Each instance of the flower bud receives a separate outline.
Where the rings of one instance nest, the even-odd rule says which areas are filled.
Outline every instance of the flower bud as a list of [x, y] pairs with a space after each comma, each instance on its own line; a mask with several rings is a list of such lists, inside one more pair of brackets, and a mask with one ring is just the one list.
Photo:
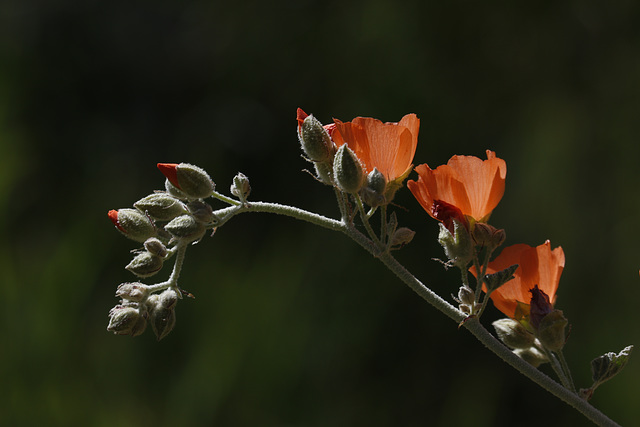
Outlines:
[[538, 285], [535, 285], [534, 288], [530, 289], [532, 296], [530, 304], [530, 324], [534, 330], [538, 330], [540, 323], [544, 317], [553, 311], [553, 306], [550, 302], [548, 295], [543, 291], [539, 289]]
[[195, 201], [191, 202], [187, 205], [190, 213], [198, 222], [209, 225], [216, 224], [219, 220], [219, 218], [213, 214], [213, 208], [207, 203], [203, 201]]
[[521, 358], [533, 366], [538, 368], [542, 364], [548, 362], [547, 356], [535, 347], [531, 347], [526, 349], [515, 349], [513, 352]]
[[144, 246], [147, 251], [151, 253], [160, 257], [165, 258], [167, 254], [167, 249], [165, 245], [157, 238], [149, 238], [144, 242]]
[[136, 255], [134, 258], [125, 268], [140, 278], [150, 277], [160, 271], [163, 265], [163, 258], [157, 255], [155, 255], [147, 251], [145, 251]]
[[347, 193], [357, 193], [362, 187], [365, 178], [362, 165], [353, 151], [344, 143], [338, 150], [335, 156], [333, 168], [335, 182], [341, 190]]
[[439, 223], [440, 229], [438, 240], [444, 249], [449, 260], [458, 267], [464, 270], [472, 259], [474, 254], [471, 239], [467, 230], [466, 227], [456, 220], [453, 220], [453, 234], [443, 223]]
[[250, 183], [247, 177], [239, 172], [234, 178], [230, 190], [231, 193], [244, 203], [247, 199], [251, 191]]
[[498, 336], [504, 344], [513, 349], [527, 349], [533, 345], [535, 338], [533, 334], [526, 330], [526, 328], [519, 322], [510, 318], [505, 318], [492, 322]]
[[169, 179], [165, 179], [165, 189], [167, 193], [179, 199], [180, 200], [189, 200], [190, 198], [183, 192], [169, 181]]
[[299, 122], [298, 135], [301, 146], [308, 159], [314, 162], [327, 162], [336, 154], [336, 148], [328, 133], [321, 123], [312, 115], [306, 116], [300, 124], [300, 113], [302, 110], [298, 109], [298, 118]]
[[119, 285], [116, 292], [116, 296], [133, 302], [140, 302], [146, 299], [150, 291], [149, 286], [140, 282], [132, 282], [130, 283], [123, 283]]
[[562, 349], [566, 341], [565, 329], [568, 324], [568, 320], [563, 316], [563, 312], [560, 310], [554, 310], [548, 314], [540, 321], [537, 332], [537, 336], [542, 345], [549, 350], [554, 351], [558, 351]]
[[160, 170], [170, 182], [187, 196], [192, 199], [197, 199], [209, 197], [215, 189], [215, 185], [207, 173], [202, 168], [186, 163], [175, 164], [157, 163]]
[[376, 168], [367, 175], [365, 186], [361, 189], [361, 197], [366, 204], [372, 207], [376, 207], [386, 203], [385, 192], [387, 181], [384, 175]]
[[506, 232], [502, 229], [498, 229], [486, 223], [475, 223], [473, 229], [472, 236], [476, 246], [486, 247], [492, 250], [503, 244], [506, 237]]
[[159, 299], [156, 307], [167, 308], [165, 309], [173, 308], [176, 304], [179, 298], [180, 298], [179, 294], [175, 290], [170, 288], [166, 290], [159, 294]]
[[459, 289], [458, 296], [452, 298], [459, 303], [459, 310], [468, 315], [474, 314], [476, 305], [475, 300], [475, 292], [467, 285], [462, 285]]
[[317, 163], [317, 161], [314, 166], [316, 172], [316, 176], [318, 180], [327, 185], [333, 186], [334, 182], [333, 179], [333, 164], [330, 162]]
[[143, 213], [137, 209], [123, 208], [125, 209], [111, 210], [107, 213], [110, 219], [117, 229], [127, 237], [135, 241], [143, 242], [148, 238], [156, 235], [156, 229], [152, 221]]
[[204, 234], [206, 229], [204, 225], [198, 221], [191, 215], [182, 215], [171, 220], [164, 228], [176, 238], [183, 239], [189, 241], [195, 241], [201, 238]]
[[165, 337], [174, 328], [176, 320], [175, 312], [175, 308], [157, 308], [152, 310], [150, 314], [150, 321], [152, 329], [157, 338], [158, 341]]
[[118, 335], [127, 335], [136, 336], [142, 334], [146, 328], [146, 320], [144, 315], [142, 315], [139, 309], [129, 306], [117, 305], [110, 310], [109, 315], [110, 318], [107, 330], [113, 332]]
[[134, 207], [150, 216], [150, 217], [160, 221], [168, 221], [178, 216], [187, 212], [186, 206], [177, 198], [169, 194], [162, 192], [158, 192], [147, 196], [134, 203]]

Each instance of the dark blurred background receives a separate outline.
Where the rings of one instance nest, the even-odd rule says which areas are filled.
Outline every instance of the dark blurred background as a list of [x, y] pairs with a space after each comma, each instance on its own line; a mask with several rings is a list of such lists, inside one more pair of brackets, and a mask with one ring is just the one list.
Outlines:
[[[5, 0], [0, 5], [0, 236], [1, 345], [0, 350], [0, 424], [70, 426], [489, 426], [590, 425], [581, 415], [510, 368], [403, 285], [381, 265], [344, 236], [286, 218], [258, 214], [240, 216], [189, 251], [180, 284], [197, 298], [178, 303], [176, 330], [159, 343], [149, 331], [135, 340], [106, 332], [108, 310], [117, 303], [115, 288], [134, 277], [123, 269], [136, 245], [116, 232], [106, 216], [108, 209], [126, 207], [164, 184], [156, 162], [192, 162], [206, 169], [224, 193], [238, 170], [251, 178], [253, 199], [286, 203], [336, 217], [333, 193], [304, 174], [295, 130], [297, 106], [326, 122], [366, 115], [393, 122], [412, 111], [422, 119], [416, 162], [437, 166], [455, 154], [481, 155], [492, 148], [508, 165], [506, 193], [491, 222], [507, 230], [507, 243], [541, 244], [547, 239], [566, 250], [566, 266], [556, 302], [573, 324], [565, 352], [579, 387], [590, 385], [590, 359], [640, 341], [638, 314], [639, 284], [640, 144], [640, 4], [632, 1], [497, 2], [367, 1], [79, 1]], [[458, 272], [445, 270], [430, 258], [444, 256], [435, 240], [438, 229], [405, 188], [396, 197], [400, 222], [418, 232], [414, 241], [396, 255], [407, 267], [446, 298], [458, 288]], [[624, 373], [597, 390], [592, 402], [624, 426], [640, 421], [640, 363], [633, 358]], [[501, 316], [492, 306], [485, 315], [487, 324]]]

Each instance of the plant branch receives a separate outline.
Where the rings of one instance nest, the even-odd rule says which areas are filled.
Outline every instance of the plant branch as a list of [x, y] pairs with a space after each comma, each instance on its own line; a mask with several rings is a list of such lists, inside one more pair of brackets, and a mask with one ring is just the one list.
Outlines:
[[340, 231], [348, 236], [371, 254], [376, 257], [390, 270], [421, 297], [457, 324], [461, 324], [485, 346], [504, 361], [549, 392], [577, 410], [594, 423], [601, 426], [620, 426], [577, 394], [564, 387], [516, 355], [496, 338], [474, 317], [467, 316], [427, 287], [412, 274], [388, 252], [380, 253], [373, 242], [353, 226], [344, 221], [339, 221], [297, 208], [274, 203], [258, 202], [251, 202], [244, 206], [237, 206], [220, 210], [215, 213], [226, 221], [236, 214], [244, 212], [262, 212], [280, 214], [304, 221], [335, 231]]

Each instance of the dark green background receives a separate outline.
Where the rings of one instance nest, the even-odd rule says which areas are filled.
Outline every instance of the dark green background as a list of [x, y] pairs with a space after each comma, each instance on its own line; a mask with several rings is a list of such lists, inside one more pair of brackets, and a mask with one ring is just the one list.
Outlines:
[[[116, 233], [106, 215], [108, 209], [126, 207], [163, 184], [156, 162], [193, 162], [207, 169], [224, 192], [240, 170], [251, 178], [254, 200], [277, 201], [336, 216], [333, 193], [304, 174], [295, 129], [295, 110], [300, 106], [326, 123], [334, 117], [347, 121], [360, 114], [394, 122], [410, 111], [422, 118], [416, 162], [437, 166], [456, 153], [482, 156], [489, 147], [508, 163], [506, 193], [491, 222], [507, 230], [507, 243], [563, 245], [567, 262], [556, 302], [573, 324], [566, 354], [579, 387], [589, 385], [591, 358], [638, 342], [640, 170], [640, 6], [634, 1], [473, 2], [391, 1], [81, 1], [6, 0], [0, 4], [0, 273], [0, 425], [103, 426], [490, 426], [589, 425], [579, 414], [511, 369], [398, 281], [383, 266], [343, 236], [290, 219], [258, 214], [238, 217], [188, 252], [181, 284], [198, 298], [178, 303], [176, 329], [159, 344], [149, 332], [135, 339], [111, 335], [105, 329], [116, 286], [133, 278], [123, 269], [136, 245]], [[444, 256], [435, 239], [438, 229], [405, 188], [397, 196], [400, 223], [417, 231], [416, 239], [397, 256], [409, 269], [445, 298], [457, 289], [458, 273], [444, 270], [430, 258]], [[633, 358], [623, 374], [598, 390], [592, 402], [624, 426], [640, 421], [640, 364]], [[492, 306], [486, 313], [486, 324], [500, 316]]]

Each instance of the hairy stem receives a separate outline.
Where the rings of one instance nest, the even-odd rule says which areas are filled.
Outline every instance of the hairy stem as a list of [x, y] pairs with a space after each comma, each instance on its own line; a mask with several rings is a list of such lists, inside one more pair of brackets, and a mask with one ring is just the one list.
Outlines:
[[400, 279], [426, 301], [455, 322], [462, 325], [484, 345], [504, 361], [549, 392], [577, 410], [594, 423], [601, 426], [620, 426], [604, 414], [569, 389], [564, 387], [516, 355], [488, 331], [475, 317], [467, 318], [467, 316], [427, 287], [412, 274], [388, 252], [380, 253], [372, 241], [350, 224], [346, 223], [344, 219], [340, 221], [297, 208], [279, 204], [262, 202], [252, 202], [244, 206], [238, 206], [217, 211], [216, 215], [225, 218], [225, 222], [233, 215], [244, 212], [263, 212], [283, 215], [307, 222], [335, 231], [339, 231], [347, 235], [368, 252], [377, 258]]

